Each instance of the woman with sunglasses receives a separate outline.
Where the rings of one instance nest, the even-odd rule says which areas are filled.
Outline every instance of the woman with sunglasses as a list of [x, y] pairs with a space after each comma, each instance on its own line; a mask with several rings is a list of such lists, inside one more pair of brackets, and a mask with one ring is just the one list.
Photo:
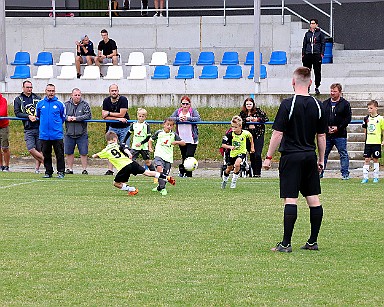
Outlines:
[[[172, 120], [173, 118], [177, 124], [176, 131], [179, 136], [186, 142], [186, 146], [180, 146], [180, 148], [182, 159], [181, 163], [179, 166], [179, 177], [192, 177], [192, 172], [186, 171], [183, 164], [185, 159], [188, 157], [194, 157], [197, 148], [198, 140], [198, 129], [197, 124], [193, 123], [201, 121], [200, 115], [197, 110], [191, 107], [191, 99], [187, 96], [183, 96], [181, 99], [181, 107], [175, 110], [171, 116]], [[189, 123], [182, 123], [187, 122]]]
[[[251, 167], [249, 173], [250, 177], [261, 177], [262, 160], [261, 156], [264, 143], [265, 124], [261, 124], [269, 120], [265, 112], [256, 106], [254, 100], [251, 98], [246, 98], [244, 102], [241, 111], [239, 115], [243, 121], [243, 129], [248, 130], [252, 134], [254, 143], [254, 147], [255, 151], [251, 154], [250, 148], [250, 144], [247, 143], [247, 149], [250, 155]], [[247, 124], [253, 122], [256, 124]]]

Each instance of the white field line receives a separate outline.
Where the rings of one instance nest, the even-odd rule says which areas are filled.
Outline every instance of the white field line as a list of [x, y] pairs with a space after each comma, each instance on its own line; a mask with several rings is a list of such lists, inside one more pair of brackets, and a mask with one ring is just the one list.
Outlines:
[[37, 182], [39, 180], [33, 180], [31, 181], [25, 182], [12, 184], [10, 185], [4, 186], [0, 186], [0, 190], [1, 189], [9, 188], [21, 185], [30, 184]]

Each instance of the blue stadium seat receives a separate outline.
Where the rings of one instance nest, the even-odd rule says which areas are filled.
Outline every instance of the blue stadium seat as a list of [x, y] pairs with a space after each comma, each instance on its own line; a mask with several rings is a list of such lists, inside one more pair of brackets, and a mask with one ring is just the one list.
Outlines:
[[197, 62], [196, 65], [214, 65], [215, 63], [215, 57], [213, 52], [201, 52], [200, 54]]
[[191, 56], [189, 52], [177, 52], [176, 57], [175, 55], [175, 60], [173, 64], [175, 66], [187, 65], [191, 65]]
[[232, 52], [226, 51], [228, 52], [224, 52], [221, 62], [221, 65], [237, 65], [239, 64], [238, 53], [236, 52]]
[[15, 58], [13, 62], [11, 62], [11, 65], [29, 65], [30, 63], [30, 54], [27, 52], [18, 52], [15, 54]]
[[271, 54], [270, 61], [267, 63], [270, 65], [283, 65], [287, 64], [287, 59], [286, 52], [284, 51], [273, 51]]
[[223, 79], [238, 79], [242, 78], [242, 69], [240, 65], [232, 65], [227, 67], [225, 75], [224, 74]]
[[30, 78], [31, 76], [30, 67], [26, 65], [18, 65], [17, 67], [16, 65], [13, 76], [10, 76], [11, 79], [23, 79]]
[[214, 65], [206, 65], [208, 66], [204, 66], [201, 75], [198, 77], [201, 79], [217, 79], [218, 77], [218, 67]]
[[53, 57], [51, 52], [40, 52], [38, 55], [37, 60], [34, 64], [35, 66], [48, 65], [53, 65]]
[[[244, 65], [254, 65], [254, 53], [255, 52], [251, 51], [247, 53], [245, 63], [244, 61]], [[262, 64], [262, 54], [260, 51], [260, 64]]]
[[152, 78], [150, 79], [169, 79], [170, 77], [170, 67], [168, 66], [156, 66], [154, 71], [154, 75], [150, 77]]
[[[260, 79], [264, 79], [267, 78], [267, 73], [266, 66], [264, 65], [260, 65]], [[248, 79], [253, 79], [254, 77], [254, 66], [253, 64], [250, 70], [250, 74], [248, 75]]]
[[181, 66], [179, 67], [177, 76], [175, 76], [175, 79], [193, 79], [194, 77], [194, 70], [193, 66], [187, 65], [183, 66]]

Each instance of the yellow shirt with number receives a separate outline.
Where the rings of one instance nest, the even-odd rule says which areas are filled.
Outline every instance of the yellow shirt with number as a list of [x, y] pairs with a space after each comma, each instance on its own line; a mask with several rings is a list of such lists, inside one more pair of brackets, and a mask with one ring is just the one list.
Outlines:
[[118, 171], [120, 170], [127, 165], [133, 162], [132, 161], [131, 159], [130, 159], [120, 151], [120, 147], [118, 143], [111, 143], [107, 145], [105, 149], [104, 149], [96, 155], [100, 157], [100, 158], [104, 158], [109, 160], [112, 164]]

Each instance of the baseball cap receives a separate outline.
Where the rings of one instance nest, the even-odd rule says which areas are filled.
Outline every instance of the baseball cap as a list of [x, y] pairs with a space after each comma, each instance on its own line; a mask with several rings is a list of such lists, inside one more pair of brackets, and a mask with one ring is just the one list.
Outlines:
[[82, 41], [83, 40], [87, 37], [89, 36], [86, 35], [82, 35], [80, 40]]

